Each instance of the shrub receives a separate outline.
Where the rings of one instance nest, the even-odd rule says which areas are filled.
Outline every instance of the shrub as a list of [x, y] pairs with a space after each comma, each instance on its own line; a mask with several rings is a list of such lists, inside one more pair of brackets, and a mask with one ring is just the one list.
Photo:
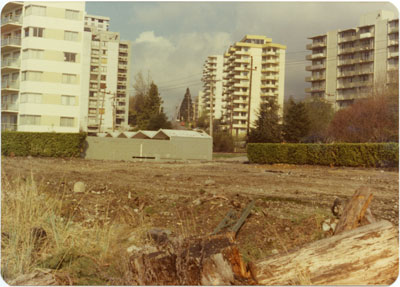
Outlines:
[[349, 143], [327, 144], [285, 144], [263, 143], [252, 143], [247, 145], [247, 152], [250, 163], [270, 164], [279, 163], [299, 164], [322, 165], [347, 166], [382, 167], [389, 167], [398, 166], [399, 159], [398, 148], [398, 143], [365, 143], [361, 144]]
[[213, 151], [216, 152], [234, 152], [235, 144], [233, 137], [229, 133], [225, 132], [216, 132], [213, 137]]
[[7, 156], [13, 154], [16, 156], [28, 156], [61, 157], [79, 157], [83, 149], [86, 137], [86, 133], [44, 133], [22, 132], [1, 132], [1, 154]]

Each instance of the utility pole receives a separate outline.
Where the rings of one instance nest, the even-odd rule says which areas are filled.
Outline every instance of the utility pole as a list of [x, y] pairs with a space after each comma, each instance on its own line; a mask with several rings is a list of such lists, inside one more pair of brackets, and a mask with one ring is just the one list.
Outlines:
[[250, 128], [250, 121], [251, 105], [251, 101], [252, 83], [252, 73], [254, 69], [254, 72], [257, 68], [256, 66], [253, 70], [253, 56], [251, 56], [251, 64], [250, 69], [246, 69], [250, 71], [250, 76], [249, 93], [248, 108], [248, 112], [247, 129], [247, 137], [249, 136]]

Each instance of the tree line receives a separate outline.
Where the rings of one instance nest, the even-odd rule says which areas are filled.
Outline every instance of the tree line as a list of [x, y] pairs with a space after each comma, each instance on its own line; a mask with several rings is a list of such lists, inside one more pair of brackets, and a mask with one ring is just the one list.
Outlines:
[[285, 105], [283, 119], [279, 117], [279, 106], [273, 98], [269, 99], [266, 103], [261, 104], [255, 126], [251, 131], [247, 140], [249, 142], [267, 142], [276, 143], [280, 142], [299, 143], [312, 143], [349, 142], [353, 143], [372, 142], [398, 142], [399, 132], [399, 102], [398, 87], [373, 90], [368, 97], [356, 100], [350, 105], [335, 112], [331, 103], [322, 99], [316, 98], [297, 102], [290, 98]]

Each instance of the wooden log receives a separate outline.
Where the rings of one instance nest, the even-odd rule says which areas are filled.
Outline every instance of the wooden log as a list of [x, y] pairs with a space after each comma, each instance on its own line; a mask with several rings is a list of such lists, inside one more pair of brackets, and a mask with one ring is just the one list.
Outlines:
[[249, 264], [251, 273], [258, 285], [370, 285], [391, 284], [397, 279], [399, 267], [398, 238], [398, 230], [389, 221], [380, 221], [372, 224], [362, 226], [325, 239], [320, 240], [300, 249], [284, 255], [278, 255]]
[[[362, 187], [356, 190], [354, 194], [350, 200], [346, 205], [338, 223], [334, 233], [335, 235], [339, 234], [344, 231], [353, 229], [359, 227], [363, 219], [369, 205], [373, 197], [370, 187]], [[372, 214], [367, 215], [370, 217]]]

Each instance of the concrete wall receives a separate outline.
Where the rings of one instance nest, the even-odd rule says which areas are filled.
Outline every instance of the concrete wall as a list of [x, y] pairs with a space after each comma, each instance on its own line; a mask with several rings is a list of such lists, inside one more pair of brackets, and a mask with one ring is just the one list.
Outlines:
[[107, 160], [143, 161], [142, 160], [148, 161], [177, 160], [212, 160], [212, 139], [208, 138], [204, 139], [194, 138], [177, 137], [170, 140], [140, 139], [101, 137], [87, 137], [84, 157], [88, 159]]

